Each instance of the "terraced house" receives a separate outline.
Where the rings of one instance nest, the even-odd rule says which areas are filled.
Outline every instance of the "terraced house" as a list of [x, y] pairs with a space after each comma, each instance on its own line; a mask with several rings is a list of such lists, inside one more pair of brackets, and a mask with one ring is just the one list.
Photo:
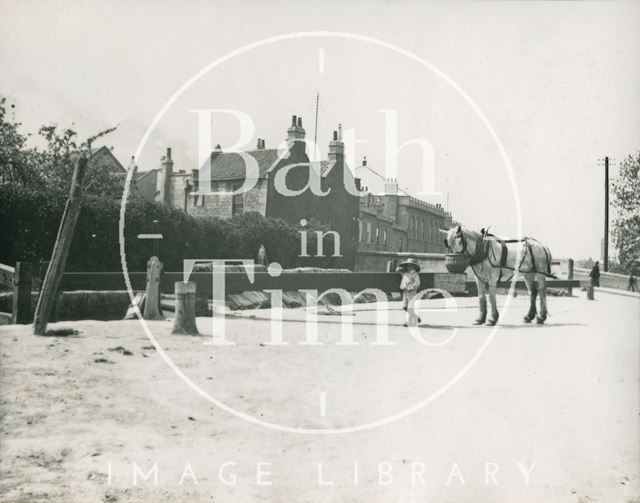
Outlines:
[[415, 252], [424, 253], [445, 253], [444, 243], [438, 229], [451, 227], [453, 223], [452, 215], [439, 204], [433, 204], [414, 197], [398, 187], [397, 180], [385, 178], [370, 167], [365, 157], [362, 163], [356, 170], [356, 175], [364, 186], [365, 194], [360, 200], [359, 218], [358, 249], [356, 268], [360, 270], [383, 270], [389, 260], [394, 258], [397, 253]]

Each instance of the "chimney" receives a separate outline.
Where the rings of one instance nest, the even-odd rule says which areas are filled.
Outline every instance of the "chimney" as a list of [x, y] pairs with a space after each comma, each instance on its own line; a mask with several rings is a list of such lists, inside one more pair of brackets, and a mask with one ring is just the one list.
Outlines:
[[302, 126], [302, 118], [295, 115], [293, 115], [291, 125], [287, 131], [288, 134], [287, 139], [288, 141], [303, 140], [306, 132]]
[[161, 168], [157, 179], [156, 190], [156, 201], [165, 204], [171, 204], [172, 200], [172, 184], [173, 166], [174, 164], [171, 158], [171, 148], [166, 148], [166, 155], [161, 160]]
[[193, 169], [192, 171], [192, 175], [193, 191], [198, 193], [199, 189], [199, 169]]
[[367, 159], [365, 155], [362, 162], [362, 166], [367, 166]]
[[222, 151], [220, 144], [217, 144], [213, 151], [211, 152], [210, 157], [210, 167], [213, 168], [213, 162], [214, 160]]
[[394, 195], [394, 196], [398, 194], [398, 186], [397, 179], [395, 179], [389, 178], [385, 180], [385, 189], [384, 191], [385, 195]]
[[329, 152], [328, 156], [329, 160], [336, 161], [336, 164], [343, 165], [344, 161], [344, 144], [341, 139], [342, 129], [340, 124], [338, 131], [333, 131], [333, 139], [329, 145]]

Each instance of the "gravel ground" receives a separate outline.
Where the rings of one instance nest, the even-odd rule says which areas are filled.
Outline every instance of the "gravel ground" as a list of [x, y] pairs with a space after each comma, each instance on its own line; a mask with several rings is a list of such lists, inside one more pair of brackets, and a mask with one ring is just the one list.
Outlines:
[[[464, 375], [459, 375], [491, 336], [490, 327], [470, 328], [475, 313], [474, 299], [459, 299], [457, 312], [440, 311], [438, 301], [426, 302], [420, 314], [426, 324], [420, 330], [422, 344], [403, 329], [404, 314], [396, 302], [388, 306], [390, 346], [375, 346], [377, 310], [370, 304], [358, 305], [352, 317], [355, 346], [336, 345], [341, 333], [341, 317], [320, 311], [318, 333], [323, 346], [299, 345], [305, 339], [304, 309], [286, 310], [282, 333], [288, 346], [268, 346], [269, 311], [243, 311], [239, 317], [227, 320], [227, 338], [234, 346], [210, 346], [210, 319], [197, 319], [203, 337], [170, 336], [171, 321], [148, 323], [160, 350], [156, 349], [137, 321], [59, 323], [51, 328], [68, 327], [78, 332], [67, 336], [34, 337], [27, 326], [0, 326], [0, 500], [14, 502], [171, 502], [335, 502], [639, 502], [640, 446], [639, 363], [640, 300], [603, 294], [593, 303], [581, 298], [549, 298], [551, 316], [545, 326], [521, 324], [528, 298], [516, 297], [499, 331]], [[340, 429], [376, 423], [440, 394], [413, 413], [383, 425], [351, 433], [318, 435], [282, 431], [282, 426], [300, 429]], [[163, 352], [203, 394], [221, 401], [235, 413], [221, 409], [190, 388], [165, 362]], [[280, 431], [263, 426], [260, 421], [278, 425]], [[157, 466], [157, 485], [151, 467]]]

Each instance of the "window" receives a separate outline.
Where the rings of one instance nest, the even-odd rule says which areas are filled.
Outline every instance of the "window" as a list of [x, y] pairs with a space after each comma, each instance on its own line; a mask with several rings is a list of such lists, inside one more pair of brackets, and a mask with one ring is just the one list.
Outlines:
[[367, 243], [371, 243], [371, 223], [369, 222], [367, 222], [367, 237], [366, 241]]
[[[241, 214], [243, 213], [243, 208], [244, 204], [243, 199], [243, 194], [241, 193], [232, 196], [232, 215]], [[242, 186], [238, 185], [232, 188], [232, 192], [238, 190]]]
[[375, 241], [376, 245], [379, 245], [379, 227], [376, 227], [375, 232]]
[[386, 248], [387, 244], [387, 229], [384, 229], [383, 232], [383, 244]]
[[358, 233], [359, 237], [359, 241], [362, 242], [363, 240], [363, 223], [361, 219], [360, 218], [358, 222], [359, 224], [359, 231]]

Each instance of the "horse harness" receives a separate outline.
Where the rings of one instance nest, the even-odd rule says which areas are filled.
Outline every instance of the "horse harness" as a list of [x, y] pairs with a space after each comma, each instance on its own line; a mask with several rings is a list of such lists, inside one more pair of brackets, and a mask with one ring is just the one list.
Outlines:
[[[472, 254], [469, 253], [467, 241], [464, 232], [460, 232], [462, 243], [462, 253], [470, 256], [469, 264], [476, 273], [474, 266], [487, 259], [492, 267], [496, 267], [501, 269], [500, 276], [498, 281], [501, 281], [502, 273], [502, 269], [507, 269], [513, 272], [509, 279], [518, 271], [522, 273], [538, 273], [553, 278], [557, 277], [551, 273], [551, 265], [550, 254], [546, 247], [541, 246], [545, 254], [547, 269], [546, 271], [539, 271], [535, 259], [531, 245], [531, 238], [513, 239], [507, 240], [501, 239], [487, 232], [483, 231], [480, 239], [476, 245], [476, 251]], [[512, 244], [514, 243], [525, 243], [525, 251], [522, 255], [519, 265], [515, 268], [507, 265], [508, 253], [507, 244]], [[501, 248], [499, 263], [494, 263], [491, 258], [489, 251], [490, 241], [497, 242]], [[528, 253], [530, 257], [532, 266], [530, 270], [522, 272], [521, 268]], [[492, 240], [484, 240], [489, 236]]]

